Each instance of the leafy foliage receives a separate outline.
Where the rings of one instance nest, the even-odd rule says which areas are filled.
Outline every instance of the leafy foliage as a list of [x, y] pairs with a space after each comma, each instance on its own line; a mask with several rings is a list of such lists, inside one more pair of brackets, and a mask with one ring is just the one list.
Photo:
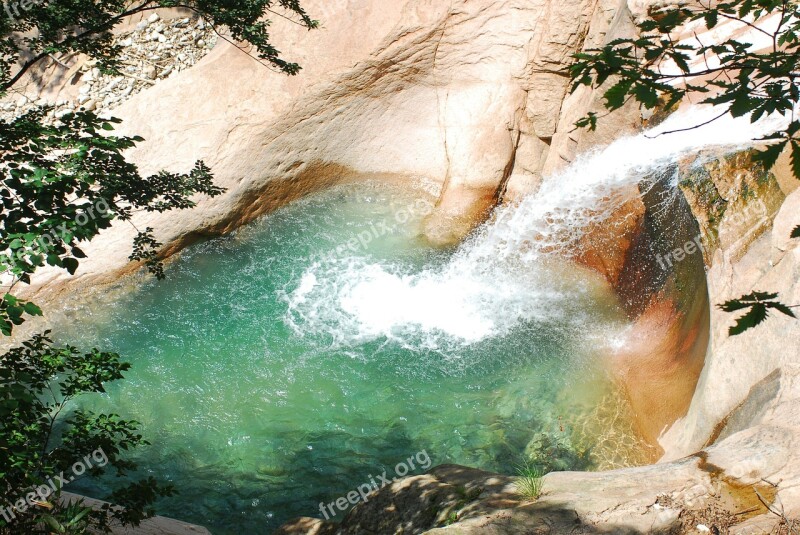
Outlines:
[[[3, 440], [0, 450], [0, 488], [6, 500], [13, 503], [39, 488], [48, 480], [58, 480], [59, 475], [68, 483], [74, 463], [86, 460], [86, 473], [96, 476], [111, 468], [120, 476], [136, 468], [135, 464], [124, 457], [124, 453], [137, 446], [148, 444], [136, 430], [137, 422], [123, 419], [113, 414], [96, 414], [78, 409], [70, 410], [71, 402], [82, 394], [105, 392], [105, 384], [121, 379], [131, 365], [121, 362], [117, 354], [95, 350], [85, 354], [70, 346], [56, 347], [45, 332], [0, 356], [0, 436]], [[127, 508], [94, 511], [75, 503], [68, 504], [59, 501], [60, 485], [52, 497], [40, 495], [36, 506], [23, 512], [19, 508], [13, 511], [16, 517], [9, 522], [0, 517], [0, 532], [29, 533], [75, 533], [89, 524], [106, 531], [111, 520], [136, 524], [153, 512], [147, 509], [155, 498], [173, 494], [173, 487], [160, 485], [153, 479], [148, 478], [121, 489], [111, 497], [117, 504]]]
[[[653, 13], [651, 18], [639, 24], [639, 37], [614, 40], [602, 48], [578, 54], [570, 70], [573, 81], [573, 90], [582, 85], [601, 86], [607, 82], [611, 84], [604, 92], [605, 105], [608, 110], [618, 109], [632, 98], [649, 110], [663, 104], [669, 110], [690, 94], [705, 94], [702, 102], [723, 108], [720, 115], [729, 114], [734, 117], [747, 116], [753, 122], [770, 113], [790, 114], [800, 101], [800, 88], [798, 84], [800, 53], [800, 4], [786, 0], [731, 0], [708, 4], [694, 0], [677, 6], [664, 7]], [[674, 36], [689, 24], [701, 24], [711, 30], [721, 20], [727, 20], [743, 29], [763, 34], [770, 44], [766, 50], [758, 50], [748, 42], [729, 37], [721, 42], [703, 43], [699, 37], [678, 41]], [[763, 140], [772, 144], [759, 155], [767, 168], [772, 166], [780, 153], [788, 144], [791, 149], [794, 174], [800, 179], [800, 120], [793, 119], [785, 130], [776, 133]], [[579, 125], [592, 127], [595, 123], [587, 116]], [[762, 22], [771, 16], [771, 23]]]
[[52, 533], [61, 534], [65, 534], [84, 533], [89, 528], [91, 520], [89, 516], [92, 511], [91, 508], [85, 507], [82, 500], [70, 503], [62, 511], [64, 519], [60, 520], [51, 514], [47, 513], [42, 514], [42, 519]]
[[[790, 0], [726, 0], [718, 2], [691, 0], [651, 11], [650, 18], [638, 24], [638, 37], [617, 39], [600, 48], [577, 54], [570, 70], [574, 90], [581, 86], [604, 87], [605, 107], [610, 111], [620, 108], [632, 100], [649, 110], [661, 105], [668, 111], [691, 94], [703, 95], [701, 102], [722, 109], [714, 120], [727, 114], [733, 117], [748, 117], [752, 123], [772, 113], [791, 117], [787, 126], [759, 140], [765, 147], [757, 151], [754, 159], [771, 168], [785, 149], [789, 150], [792, 174], [800, 180], [800, 121], [793, 112], [800, 104], [800, 3]], [[758, 292], [724, 303], [721, 308], [728, 312], [745, 308], [751, 309], [729, 330], [732, 336], [763, 322], [770, 308], [794, 317], [788, 307]], [[738, 30], [744, 30], [764, 39], [767, 44], [760, 48], [735, 36], [748, 33], [731, 31], [719, 42], [703, 42], [695, 32], [693, 38], [677, 39], [677, 35], [699, 25], [713, 30], [723, 19]], [[576, 126], [595, 129], [598, 117], [594, 112], [576, 122]], [[800, 227], [796, 227], [791, 236], [800, 238]]]
[[[8, 124], [0, 121], [0, 226], [0, 270], [20, 282], [29, 283], [31, 274], [45, 265], [56, 266], [74, 274], [84, 254], [79, 245], [94, 238], [101, 230], [109, 227], [114, 219], [129, 221], [137, 211], [160, 212], [193, 207], [193, 194], [219, 195], [224, 191], [215, 185], [210, 171], [201, 161], [187, 174], [161, 172], [149, 177], [141, 176], [136, 166], [125, 159], [123, 151], [133, 147], [142, 138], [112, 136], [111, 132], [119, 119], [102, 119], [89, 111], [64, 116], [58, 126], [43, 123], [44, 110], [35, 110]], [[41, 315], [39, 308], [7, 294], [0, 302], [0, 330], [7, 335], [24, 320], [24, 314]], [[156, 276], [163, 277], [163, 270], [157, 258], [159, 246], [149, 227], [135, 238], [132, 260], [144, 260]]]
[[753, 292], [737, 299], [729, 300], [717, 307], [726, 312], [732, 312], [749, 309], [747, 313], [737, 319], [736, 324], [729, 328], [729, 335], [737, 335], [763, 322], [769, 316], [769, 310], [776, 310], [792, 318], [797, 318], [789, 307], [777, 301], [778, 293]]

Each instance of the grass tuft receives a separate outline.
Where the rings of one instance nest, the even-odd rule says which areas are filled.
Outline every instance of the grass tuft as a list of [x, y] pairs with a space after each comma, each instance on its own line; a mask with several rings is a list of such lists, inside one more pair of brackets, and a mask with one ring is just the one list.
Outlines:
[[543, 481], [542, 482], [543, 471], [530, 460], [525, 460], [522, 464], [517, 467], [518, 476], [515, 483], [518, 493], [524, 497], [531, 499], [538, 499], [541, 493]]

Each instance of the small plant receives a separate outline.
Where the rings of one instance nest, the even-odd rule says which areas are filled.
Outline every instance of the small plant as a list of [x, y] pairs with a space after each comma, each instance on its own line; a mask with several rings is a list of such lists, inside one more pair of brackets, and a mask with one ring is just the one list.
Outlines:
[[447, 526], [451, 525], [457, 522], [458, 520], [458, 513], [455, 511], [451, 511], [448, 515], [447, 519], [445, 521], [444, 525]]
[[470, 489], [462, 485], [456, 487], [455, 491], [459, 498], [451, 507], [445, 518], [443, 525], [448, 526], [453, 524], [459, 521], [461, 512], [468, 504], [474, 501], [480, 496], [484, 489], [481, 487], [474, 487]]
[[149, 444], [137, 430], [138, 422], [122, 419], [117, 414], [96, 413], [71, 406], [72, 401], [82, 396], [106, 392], [106, 385], [122, 379], [130, 364], [121, 361], [118, 354], [96, 350], [85, 353], [74, 347], [54, 345], [47, 331], [0, 355], [0, 488], [4, 497], [0, 502], [0, 535], [32, 534], [51, 534], [76, 535], [84, 533], [91, 527], [92, 532], [110, 532], [111, 524], [136, 525], [155, 514], [152, 505], [161, 497], [173, 496], [174, 490], [171, 485], [161, 485], [153, 477], [127, 482], [114, 490], [106, 499], [118, 506], [113, 508], [107, 504], [94, 511], [81, 501], [67, 503], [60, 499], [62, 486], [86, 475], [98, 477], [106, 473], [122, 477], [136, 470], [136, 463], [128, 457], [128, 451]]
[[93, 510], [89, 507], [83, 505], [83, 499], [69, 504], [62, 512], [64, 520], [60, 520], [49, 514], [43, 514], [41, 518], [52, 533], [67, 535], [81, 535], [87, 532], [90, 520], [88, 516]]
[[518, 476], [515, 485], [519, 494], [530, 499], [538, 499], [541, 493], [543, 482], [542, 478], [544, 474], [541, 468], [540, 468], [530, 460], [526, 459], [522, 464], [517, 467]]

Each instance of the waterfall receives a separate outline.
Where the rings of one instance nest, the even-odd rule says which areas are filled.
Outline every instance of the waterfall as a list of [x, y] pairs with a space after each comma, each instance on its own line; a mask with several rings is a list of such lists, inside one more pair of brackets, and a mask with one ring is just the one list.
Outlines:
[[693, 107], [674, 113], [662, 124], [639, 135], [621, 138], [603, 148], [582, 155], [565, 169], [545, 179], [540, 189], [516, 204], [497, 208], [488, 222], [475, 231], [446, 262], [414, 273], [393, 265], [377, 264], [358, 256], [318, 260], [303, 273], [295, 287], [287, 289], [288, 310], [286, 321], [299, 334], [327, 332], [335, 343], [345, 344], [384, 337], [437, 349], [449, 344], [469, 344], [505, 334], [522, 322], [567, 323], [580, 332], [588, 313], [581, 305], [601, 291], [596, 280], [562, 260], [564, 251], [576, 245], [587, 225], [604, 219], [618, 204], [621, 190], [636, 185], [655, 171], [703, 148], [726, 147], [732, 150], [750, 145], [752, 140], [771, 133], [785, 123], [784, 117], [770, 117], [751, 125], [745, 118], [724, 117], [700, 128], [658, 135], [702, 123], [715, 115], [715, 110], [707, 107]]

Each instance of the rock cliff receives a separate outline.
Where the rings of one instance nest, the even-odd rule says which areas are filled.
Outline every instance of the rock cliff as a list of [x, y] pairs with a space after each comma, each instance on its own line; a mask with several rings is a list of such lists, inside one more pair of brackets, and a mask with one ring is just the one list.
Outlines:
[[[295, 198], [339, 182], [373, 178], [410, 182], [422, 178], [442, 184], [437, 206], [426, 227], [427, 238], [438, 244], [455, 244], [485, 218], [498, 201], [511, 201], [537, 188], [542, 176], [570, 161], [581, 149], [609, 140], [635, 125], [637, 113], [630, 109], [603, 123], [599, 132], [573, 131], [574, 119], [599, 106], [596, 93], [583, 89], [568, 97], [568, 80], [560, 70], [573, 52], [631, 30], [624, 3], [614, 0], [571, 0], [555, 4], [549, 0], [371, 2], [353, 0], [327, 3], [309, 0], [308, 10], [323, 19], [323, 30], [308, 33], [288, 23], [275, 23], [274, 41], [305, 68], [297, 78], [271, 72], [236, 45], [223, 40], [194, 67], [164, 80], [113, 109], [123, 121], [122, 132], [139, 134], [147, 140], [130, 154], [145, 172], [188, 169], [199, 158], [212, 167], [218, 184], [229, 189], [222, 199], [202, 200], [197, 208], [180, 214], [142, 215], [135, 224], [154, 227], [168, 257], [199, 238], [223, 234]], [[35, 279], [32, 294], [44, 288], [63, 290], [112, 280], [138, 266], [126, 263], [133, 230], [121, 224], [93, 242], [76, 278], [52, 270]], [[58, 89], [36, 87], [27, 97], [36, 102], [44, 91], [55, 102], [75, 95], [84, 83], [80, 76], [52, 76]]]

